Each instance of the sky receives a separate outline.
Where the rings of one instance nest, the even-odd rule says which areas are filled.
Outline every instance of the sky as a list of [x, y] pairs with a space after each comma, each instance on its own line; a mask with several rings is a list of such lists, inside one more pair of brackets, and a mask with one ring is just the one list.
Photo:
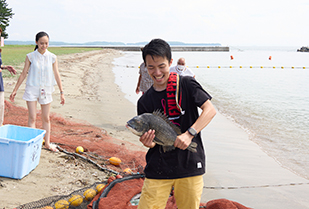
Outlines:
[[188, 43], [219, 43], [224, 46], [309, 46], [309, 31], [308, 22], [309, 0], [295, 0], [291, 1], [273, 0], [154, 0], [31, 0], [24, 1], [20, 0], [6, 0], [8, 7], [12, 8], [14, 15], [6, 31], [9, 35], [8, 40], [21, 41], [34, 41], [35, 34], [41, 31], [48, 32], [51, 41], [58, 41], [72, 43], [82, 43], [96, 41], [121, 42], [125, 43], [148, 42], [154, 38], [161, 38], [167, 41], [178, 41]]

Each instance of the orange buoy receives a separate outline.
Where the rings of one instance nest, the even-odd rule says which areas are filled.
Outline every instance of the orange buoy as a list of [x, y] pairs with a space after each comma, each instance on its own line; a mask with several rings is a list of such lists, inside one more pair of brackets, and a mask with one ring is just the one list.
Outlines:
[[121, 161], [119, 158], [116, 157], [112, 157], [108, 159], [109, 163], [113, 165], [118, 166], [120, 165]]
[[231, 55], [230, 57], [232, 61], [234, 59], [235, 58]]
[[127, 174], [132, 174], [133, 173], [131, 169], [129, 168], [127, 168], [122, 171], [125, 172]]
[[111, 176], [109, 177], [107, 182], [110, 183], [116, 179], [116, 177], [115, 176]]
[[272, 58], [272, 56], [269, 56], [269, 60], [273, 59]]

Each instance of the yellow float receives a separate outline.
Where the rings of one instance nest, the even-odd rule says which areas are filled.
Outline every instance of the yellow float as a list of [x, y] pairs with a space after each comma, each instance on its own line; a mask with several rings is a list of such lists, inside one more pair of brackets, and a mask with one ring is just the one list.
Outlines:
[[96, 191], [93, 189], [88, 189], [84, 192], [83, 196], [84, 194], [84, 199], [87, 201], [91, 201], [96, 195]]
[[80, 195], [72, 195], [72, 196], [69, 200], [70, 205], [77, 207], [77, 206], [81, 205], [83, 201], [83, 197]]
[[76, 153], [83, 153], [84, 151], [83, 147], [82, 146], [78, 146], [76, 149]]
[[69, 207], [69, 202], [65, 200], [60, 200], [55, 203], [55, 208], [58, 209], [68, 209]]
[[97, 193], [99, 193], [105, 186], [105, 184], [98, 184], [96, 187]]

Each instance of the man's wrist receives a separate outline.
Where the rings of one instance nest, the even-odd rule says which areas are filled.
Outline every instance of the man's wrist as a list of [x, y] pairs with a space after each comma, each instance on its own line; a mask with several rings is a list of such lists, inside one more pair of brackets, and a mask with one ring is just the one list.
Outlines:
[[188, 130], [189, 134], [195, 137], [196, 137], [198, 133], [197, 132], [194, 128], [190, 127]]

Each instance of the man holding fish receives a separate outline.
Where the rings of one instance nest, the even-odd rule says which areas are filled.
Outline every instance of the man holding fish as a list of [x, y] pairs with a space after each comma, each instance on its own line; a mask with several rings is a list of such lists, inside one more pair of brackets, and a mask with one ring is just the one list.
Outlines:
[[[143, 48], [143, 59], [146, 65], [148, 72], [154, 83], [152, 87], [139, 99], [137, 106], [139, 115], [128, 121], [127, 126], [132, 132], [140, 136], [140, 141], [149, 149], [146, 156], [145, 179], [139, 204], [138, 209], [160, 208], [164, 209], [170, 193], [173, 187], [177, 206], [180, 209], [199, 208], [200, 201], [203, 188], [203, 178], [202, 176], [205, 172], [205, 154], [200, 133], [202, 129], [207, 126], [215, 115], [216, 111], [211, 102], [211, 97], [193, 77], [187, 76], [183, 77], [168, 71], [172, 63], [171, 49], [168, 43], [161, 39], [154, 39]], [[202, 109], [201, 115], [198, 114], [198, 107]], [[143, 123], [144, 130], [140, 129]], [[163, 118], [163, 121], [156, 119]]]

